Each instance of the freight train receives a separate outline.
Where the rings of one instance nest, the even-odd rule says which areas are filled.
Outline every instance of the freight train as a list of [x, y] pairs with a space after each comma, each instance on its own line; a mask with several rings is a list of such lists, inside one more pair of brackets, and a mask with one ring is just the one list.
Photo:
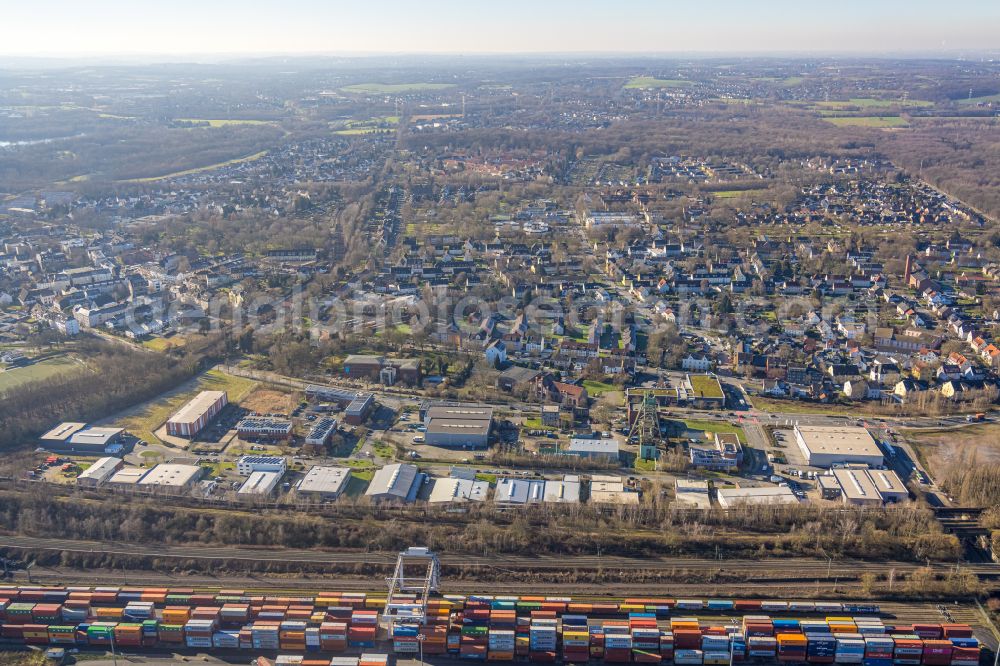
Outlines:
[[[359, 593], [322, 592], [313, 596], [293, 597], [257, 595], [234, 589], [210, 593], [164, 588], [82, 588], [0, 587], [0, 642], [41, 646], [117, 648], [131, 650], [184, 648], [203, 651], [245, 651], [249, 654], [299, 652], [301, 656], [283, 655], [282, 662], [318, 666], [385, 666], [389, 655], [373, 652], [382, 647], [397, 655], [452, 655], [466, 660], [583, 663], [671, 663], [688, 666], [738, 663], [772, 663], [857, 664], [861, 666], [976, 666], [982, 652], [970, 626], [959, 624], [884, 624], [875, 605], [832, 602], [666, 599], [628, 599], [612, 602], [526, 596], [444, 596], [431, 599], [426, 609], [420, 608], [413, 597], [394, 597], [388, 608], [386, 598]], [[743, 613], [741, 620], [720, 621], [684, 615], [692, 610]], [[765, 612], [822, 617], [773, 617]]]

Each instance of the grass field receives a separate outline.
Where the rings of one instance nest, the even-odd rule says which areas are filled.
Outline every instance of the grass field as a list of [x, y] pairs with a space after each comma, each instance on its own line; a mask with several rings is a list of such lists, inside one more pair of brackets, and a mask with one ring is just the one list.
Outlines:
[[753, 395], [751, 402], [754, 408], [766, 412], [797, 414], [822, 414], [847, 415], [855, 413], [849, 408], [844, 406], [813, 403], [790, 400], [771, 399]]
[[254, 161], [263, 157], [269, 152], [265, 150], [253, 154], [210, 165], [205, 166], [153, 177], [137, 178], [125, 180], [121, 182], [136, 183], [155, 182], [155, 181], [179, 177], [216, 169], [240, 163]]
[[766, 193], [768, 190], [764, 187], [759, 189], [739, 190], [728, 190], [706, 193], [713, 197], [721, 199], [727, 199], [748, 196], [757, 196]]
[[617, 390], [615, 386], [609, 383], [590, 380], [585, 380], [583, 383], [584, 388], [586, 388], [588, 393], [591, 397], [597, 397], [606, 393]]
[[707, 433], [735, 433], [743, 444], [747, 441], [742, 428], [726, 422], [707, 420], [685, 420], [684, 423], [689, 430], [703, 431]]
[[193, 385], [187, 384], [184, 388], [138, 406], [116, 419], [116, 423], [138, 437], [150, 443], [163, 443], [152, 433], [158, 428], [178, 409], [202, 390], [226, 390], [230, 403], [239, 403], [259, 385], [255, 381], [225, 374], [216, 370], [211, 370], [200, 376]]
[[636, 457], [633, 464], [634, 469], [641, 472], [651, 472], [656, 470], [656, 460], [645, 460], [637, 456]]
[[625, 89], [639, 89], [662, 88], [681, 88], [693, 85], [692, 81], [673, 79], [662, 79], [646, 76], [639, 76], [631, 78], [624, 86]]
[[958, 104], [967, 105], [972, 105], [980, 103], [990, 103], [988, 102], [1000, 103], [1000, 93], [993, 95], [969, 98], [958, 100]]
[[921, 461], [928, 470], [942, 469], [942, 465], [948, 465], [962, 460], [961, 456], [969, 456], [978, 463], [991, 463], [1000, 462], [1000, 423], [978, 423], [958, 428], [947, 428], [931, 430], [917, 429], [901, 429], [900, 432], [915, 449]]
[[174, 335], [168, 338], [160, 337], [151, 338], [142, 342], [143, 346], [151, 350], [162, 352], [172, 348], [182, 347], [186, 344], [186, 340], [181, 336]]
[[397, 84], [390, 84], [371, 82], [345, 86], [340, 89], [345, 92], [359, 94], [394, 94], [411, 92], [443, 90], [455, 87], [455, 84], [447, 83], [439, 83], [417, 82]]
[[370, 134], [380, 131], [376, 128], [351, 128], [334, 131], [334, 134], [345, 136], [354, 136]]
[[268, 388], [258, 387], [247, 395], [241, 402], [241, 406], [249, 410], [264, 414], [269, 413], [290, 414], [294, 408], [292, 395], [286, 392]]
[[457, 114], [425, 114], [413, 115], [409, 117], [410, 122], [416, 123], [420, 122], [433, 121], [443, 119], [461, 117], [461, 113]]
[[27, 366], [6, 370], [0, 373], [0, 392], [7, 390], [32, 382], [48, 378], [62, 373], [77, 372], [84, 368], [70, 355], [62, 355], [40, 361]]
[[872, 109], [902, 107], [916, 108], [933, 106], [932, 102], [921, 100], [886, 100], [871, 98], [851, 98], [847, 101], [825, 101], [815, 103], [818, 107], [830, 109], [841, 110], [848, 108], [855, 107], [863, 109]]
[[399, 124], [400, 116], [383, 116], [381, 117], [376, 117], [366, 120], [354, 120], [343, 123], [336, 123], [335, 126], [342, 126], [333, 132], [338, 135], [361, 135], [383, 131], [392, 131], [394, 127]]
[[860, 127], [881, 128], [891, 128], [906, 127], [909, 125], [907, 121], [899, 116], [860, 116], [856, 117], [823, 117], [825, 121], [840, 127], [856, 126]]
[[210, 127], [215, 128], [223, 127], [231, 125], [272, 125], [277, 123], [275, 121], [234, 119], [203, 119], [181, 118], [182, 119], [175, 119], [179, 122], [200, 123], [207, 123]]

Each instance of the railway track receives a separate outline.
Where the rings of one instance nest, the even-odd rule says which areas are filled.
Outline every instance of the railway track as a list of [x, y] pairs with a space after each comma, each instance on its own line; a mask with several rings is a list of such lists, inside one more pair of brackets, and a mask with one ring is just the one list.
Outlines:
[[[579, 570], [685, 572], [703, 572], [745, 576], [756, 574], [769, 580], [813, 581], [838, 578], [855, 579], [862, 573], [884, 573], [907, 574], [926, 565], [910, 562], [870, 562], [853, 560], [835, 561], [796, 558], [755, 560], [678, 558], [631, 558], [616, 556], [581, 555], [572, 556], [562, 555], [521, 556], [504, 554], [466, 555], [440, 555], [442, 567], [460, 569], [556, 571]], [[0, 547], [25, 550], [99, 554], [186, 560], [210, 560], [339, 565], [374, 565], [388, 568], [395, 563], [396, 553], [286, 549], [279, 550], [226, 546], [198, 546], [150, 545], [18, 536], [0, 536]], [[961, 567], [983, 579], [1000, 579], [1000, 564], [974, 563]], [[930, 568], [942, 575], [956, 570], [955, 564], [931, 564]]]
[[[380, 578], [311, 577], [281, 578], [248, 577], [236, 575], [219, 576], [175, 575], [155, 572], [103, 573], [78, 569], [68, 570], [37, 567], [32, 567], [30, 580], [25, 572], [18, 572], [9, 583], [21, 585], [63, 585], [177, 587], [201, 589], [239, 588], [254, 593], [296, 596], [314, 594], [319, 589], [385, 594], [386, 589]], [[606, 599], [633, 596], [659, 596], [722, 597], [731, 596], [734, 585], [730, 583], [672, 583], [668, 585], [616, 583], [504, 583], [476, 581], [448, 580], [442, 584], [441, 594], [482, 594], [487, 589], [491, 594], [512, 595], [531, 593], [587, 599]], [[838, 582], [835, 596], [832, 582], [826, 586], [803, 588], [801, 584], [740, 583], [739, 588], [744, 596], [785, 598], [817, 595], [817, 599], [838, 597], [855, 598], [860, 594], [860, 584]]]

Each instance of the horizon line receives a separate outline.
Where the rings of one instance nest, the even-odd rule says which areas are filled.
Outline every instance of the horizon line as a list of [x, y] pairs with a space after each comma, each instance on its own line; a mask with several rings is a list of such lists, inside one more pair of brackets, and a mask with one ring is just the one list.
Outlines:
[[950, 59], [987, 59], [1000, 58], [1000, 44], [996, 47], [965, 49], [953, 48], [834, 50], [823, 49], [811, 50], [651, 50], [634, 51], [628, 50], [478, 51], [287, 51], [189, 51], [176, 53], [152, 51], [82, 51], [15, 53], [0, 51], [0, 60], [56, 60], [72, 58], [84, 58], [90, 60], [135, 58], [152, 59], [181, 59], [202, 58], [225, 59], [248, 58], [339, 58], [362, 59], [385, 57], [446, 57], [493, 58], [510, 57], [514, 58], [535, 57], [551, 58], [568, 57], [589, 57], [604, 58], [627, 57], [641, 58], [690, 57], [796, 58], [835, 57], [893, 57], [908, 59], [946, 56]]

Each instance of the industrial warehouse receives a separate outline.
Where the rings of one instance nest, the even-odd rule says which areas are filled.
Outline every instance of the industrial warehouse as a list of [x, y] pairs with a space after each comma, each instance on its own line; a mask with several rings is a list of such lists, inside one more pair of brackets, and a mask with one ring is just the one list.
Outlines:
[[424, 418], [426, 429], [425, 438], [427, 444], [441, 447], [477, 449], [487, 448], [493, 421], [493, 408], [485, 406], [443, 405], [435, 405], [427, 409]]
[[307, 499], [322, 501], [332, 501], [338, 499], [343, 493], [351, 477], [349, 468], [339, 467], [318, 466], [312, 468], [298, 484], [297, 491], [300, 496]]
[[178, 437], [193, 438], [228, 404], [228, 394], [224, 391], [202, 391], [182, 407], [167, 420], [166, 424], [167, 434]]
[[884, 462], [882, 451], [867, 429], [860, 427], [822, 426], [813, 426], [795, 425], [794, 432], [796, 442], [809, 465], [817, 467], [828, 468], [838, 464], [857, 463], [879, 468]]
[[62, 453], [71, 453], [83, 455], [120, 455], [130, 443], [128, 435], [122, 428], [89, 426], [84, 423], [67, 422], [59, 424], [39, 437], [40, 444], [47, 450]]

